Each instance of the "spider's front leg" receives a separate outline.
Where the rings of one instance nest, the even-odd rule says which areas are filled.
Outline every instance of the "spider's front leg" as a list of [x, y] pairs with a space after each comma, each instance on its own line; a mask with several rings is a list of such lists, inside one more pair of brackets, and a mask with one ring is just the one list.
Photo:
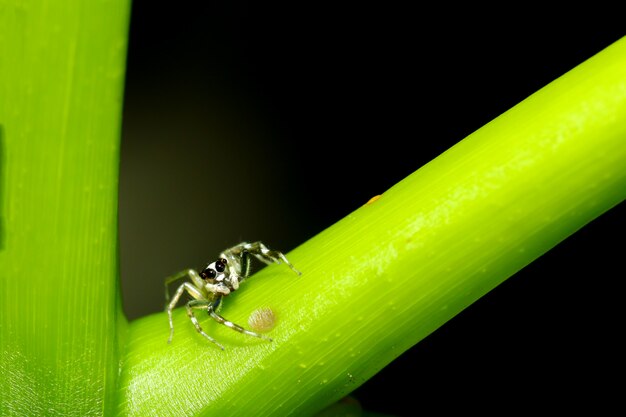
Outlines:
[[204, 284], [202, 279], [197, 272], [193, 269], [186, 269], [165, 279], [164, 283], [165, 289], [166, 308], [169, 303], [170, 299], [169, 294], [169, 285], [173, 282], [185, 278], [190, 278], [196, 288], [202, 288]]
[[168, 339], [168, 343], [171, 343], [174, 331], [172, 312], [185, 290], [192, 297], [197, 300], [204, 299], [204, 296], [199, 288], [187, 282], [180, 284], [170, 302], [169, 297], [168, 284], [179, 279], [189, 276], [195, 284], [198, 279], [201, 288], [202, 281], [197, 272], [190, 269], [181, 272], [166, 279], [165, 281], [166, 307], [166, 312], [167, 310], [170, 329], [170, 334]]

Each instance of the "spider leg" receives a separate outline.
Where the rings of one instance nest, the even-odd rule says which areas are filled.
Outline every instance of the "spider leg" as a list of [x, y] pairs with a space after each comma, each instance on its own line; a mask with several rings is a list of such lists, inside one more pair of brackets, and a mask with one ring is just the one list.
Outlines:
[[219, 343], [213, 338], [204, 332], [196, 318], [193, 312], [193, 309], [200, 309], [207, 310], [212, 308], [212, 302], [205, 300], [190, 300], [186, 306], [187, 310], [187, 314], [196, 329], [200, 334], [223, 350], [224, 350], [224, 346]]
[[176, 291], [174, 296], [167, 306], [166, 309], [168, 315], [170, 330], [170, 335], [167, 343], [171, 343], [173, 336], [174, 330], [172, 312], [179, 300], [185, 290], [195, 299], [198, 300], [202, 299], [204, 297], [200, 290], [189, 283], [185, 282], [186, 283], [181, 284]]
[[166, 278], [164, 284], [165, 288], [165, 292], [166, 306], [170, 301], [169, 292], [168, 288], [171, 283], [180, 279], [189, 277], [197, 288], [202, 288], [204, 284], [202, 279], [197, 272], [193, 269], [187, 269]]
[[267, 264], [275, 263], [277, 264], [284, 263], [292, 269], [296, 274], [301, 275], [301, 272], [295, 268], [282, 252], [275, 250], [269, 249], [266, 245], [259, 241], [251, 243], [243, 242], [227, 250], [226, 253], [231, 253], [239, 257], [241, 266], [241, 274], [244, 278], [248, 276], [250, 271], [250, 260], [248, 254]]
[[266, 336], [246, 329], [241, 326], [226, 319], [217, 313], [216, 311], [219, 307], [221, 303], [222, 297], [218, 297], [218, 299], [211, 304], [208, 305], [207, 312], [213, 319], [219, 323], [240, 333], [266, 340], [271, 341], [273, 340], [271, 338]]

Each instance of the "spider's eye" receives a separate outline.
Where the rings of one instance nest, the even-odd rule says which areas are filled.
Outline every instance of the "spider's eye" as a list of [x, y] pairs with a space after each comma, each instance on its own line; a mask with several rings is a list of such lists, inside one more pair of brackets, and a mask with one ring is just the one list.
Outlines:
[[216, 261], [215, 267], [218, 273], [219, 272], [223, 272], [225, 269], [226, 263], [227, 263], [226, 259], [222, 258], [221, 258]]
[[211, 268], [205, 268], [200, 272], [200, 276], [204, 279], [213, 279], [215, 278], [217, 274], [215, 270]]

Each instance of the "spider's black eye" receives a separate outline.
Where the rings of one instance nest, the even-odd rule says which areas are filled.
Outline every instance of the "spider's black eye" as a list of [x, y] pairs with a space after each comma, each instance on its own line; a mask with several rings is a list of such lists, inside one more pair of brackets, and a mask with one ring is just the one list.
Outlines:
[[221, 258], [216, 261], [215, 267], [218, 272], [222, 272], [226, 269], [225, 268], [227, 262], [226, 259], [222, 258]]
[[211, 268], [205, 268], [200, 272], [200, 276], [204, 279], [213, 279], [215, 278], [217, 274], [215, 270]]

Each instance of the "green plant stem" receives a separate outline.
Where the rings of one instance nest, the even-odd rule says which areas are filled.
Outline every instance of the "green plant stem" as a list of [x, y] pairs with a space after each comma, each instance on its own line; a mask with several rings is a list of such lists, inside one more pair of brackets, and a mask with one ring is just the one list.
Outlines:
[[121, 349], [118, 336], [125, 328], [119, 297], [117, 261], [117, 189], [121, 110], [130, 4], [128, 0], [68, 0], [61, 2], [0, 0], [0, 164], [0, 220], [0, 356], [0, 416], [45, 415], [86, 416], [109, 415], [114, 405]]
[[384, 193], [380, 199], [358, 209], [287, 255], [304, 274], [297, 278], [283, 265], [272, 265], [257, 273], [239, 293], [227, 299], [222, 313], [235, 322], [246, 323], [249, 313], [260, 306], [272, 308], [279, 318], [270, 344], [235, 333], [205, 318], [203, 327], [227, 347], [223, 353], [197, 334], [181, 308], [175, 314], [176, 333], [172, 345], [167, 344], [168, 329], [166, 314], [156, 314], [131, 323], [120, 388], [120, 415], [142, 416], [191, 415], [310, 415], [347, 394], [405, 351], [494, 287], [626, 197], [626, 37], [537, 92]]

